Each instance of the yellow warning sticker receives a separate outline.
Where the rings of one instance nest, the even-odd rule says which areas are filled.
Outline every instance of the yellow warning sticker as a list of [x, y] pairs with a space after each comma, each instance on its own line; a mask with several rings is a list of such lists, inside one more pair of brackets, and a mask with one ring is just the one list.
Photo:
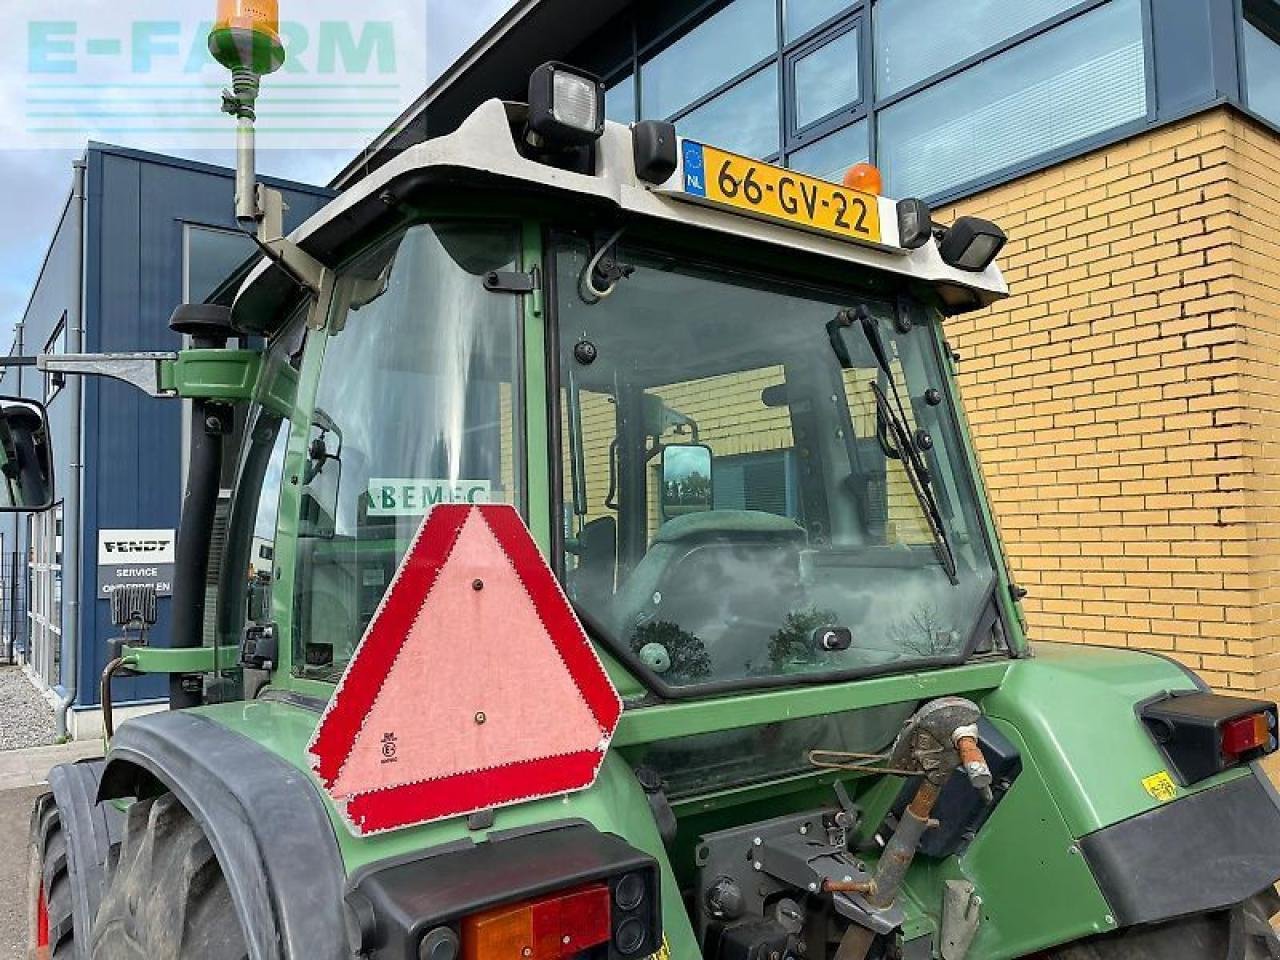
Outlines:
[[1178, 789], [1170, 774], [1166, 771], [1162, 771], [1142, 780], [1142, 784], [1146, 791], [1156, 800], [1162, 803], [1167, 803], [1176, 799]]
[[670, 960], [671, 956], [668, 941], [664, 933], [661, 948], [655, 953], [650, 956], [649, 960]]

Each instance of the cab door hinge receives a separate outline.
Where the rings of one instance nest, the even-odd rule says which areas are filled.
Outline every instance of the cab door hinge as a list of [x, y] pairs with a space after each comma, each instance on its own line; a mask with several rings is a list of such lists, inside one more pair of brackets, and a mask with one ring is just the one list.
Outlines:
[[540, 272], [536, 267], [527, 273], [507, 271], [490, 271], [483, 276], [483, 283], [486, 290], [497, 293], [524, 294], [533, 292], [540, 289]]

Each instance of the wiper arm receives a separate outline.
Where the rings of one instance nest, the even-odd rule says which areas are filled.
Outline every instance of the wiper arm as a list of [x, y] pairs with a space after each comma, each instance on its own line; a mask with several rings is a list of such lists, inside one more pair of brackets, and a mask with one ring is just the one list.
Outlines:
[[958, 566], [942, 519], [940, 507], [932, 489], [930, 472], [911, 433], [904, 407], [887, 351], [876, 322], [864, 306], [859, 305], [854, 311], [843, 311], [826, 327], [835, 354], [844, 369], [852, 369], [853, 364], [841, 331], [856, 324], [861, 328], [879, 367], [889, 384], [894, 403], [892, 404], [879, 383], [872, 381], [879, 421], [885, 424], [893, 436], [893, 443], [930, 528], [938, 558], [953, 585], [958, 585]]
[[922, 463], [907, 425], [893, 408], [880, 385], [873, 382], [872, 387], [876, 400], [878, 415], [888, 427], [893, 436], [894, 445], [901, 455], [901, 460], [931, 532], [938, 558], [953, 585], [959, 584], [957, 563], [941, 515], [940, 508], [931, 486], [927, 469]]

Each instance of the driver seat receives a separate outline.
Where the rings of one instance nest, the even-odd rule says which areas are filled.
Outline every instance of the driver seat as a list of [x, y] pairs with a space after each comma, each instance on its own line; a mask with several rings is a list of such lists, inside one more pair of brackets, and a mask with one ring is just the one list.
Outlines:
[[619, 589], [614, 599], [613, 633], [624, 643], [628, 643], [642, 612], [653, 605], [652, 598], [666, 580], [667, 573], [697, 546], [719, 542], [760, 545], [804, 543], [807, 539], [805, 529], [789, 518], [761, 511], [739, 510], [712, 510], [689, 514], [670, 520], [662, 525], [647, 553]]

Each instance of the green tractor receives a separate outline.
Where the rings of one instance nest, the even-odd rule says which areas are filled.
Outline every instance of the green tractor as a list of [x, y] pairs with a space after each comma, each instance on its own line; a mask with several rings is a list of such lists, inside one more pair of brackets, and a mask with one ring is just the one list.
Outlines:
[[[560, 64], [536, 72], [527, 104], [486, 102], [455, 133], [409, 148], [284, 239], [275, 197], [242, 177], [238, 211], [257, 225], [264, 256], [228, 306], [181, 308], [173, 321], [194, 347], [143, 362], [150, 391], [191, 401], [194, 443], [178, 549], [172, 648], [124, 644], [103, 682], [124, 671], [170, 676], [172, 709], [112, 730], [105, 759], [56, 769], [33, 817], [32, 955], [128, 960], [641, 960], [1259, 960], [1280, 957], [1270, 919], [1280, 908], [1280, 801], [1258, 762], [1276, 749], [1276, 705], [1218, 697], [1178, 663], [1139, 651], [1029, 643], [961, 404], [945, 320], [1002, 298], [999, 227], [971, 218], [940, 227], [922, 202], [881, 197], [869, 168], [830, 184], [681, 138], [668, 123], [606, 124], [600, 83]], [[429, 576], [417, 562], [438, 519], [483, 503], [538, 549], [508, 552], [513, 569], [465, 580], [480, 598], [546, 574], [550, 605], [570, 603], [577, 618], [544, 616], [540, 628], [563, 654], [569, 633], [590, 637], [564, 665], [577, 682], [597, 668], [618, 707], [585, 774], [571, 787], [511, 758], [555, 758], [573, 704], [550, 691], [557, 673], [516, 613], [475, 630], [469, 590], [402, 622], [431, 655], [375, 660], [400, 592]], [[38, 410], [18, 402], [2, 409], [5, 460], [37, 460], [7, 474], [14, 509], [45, 505], [48, 447]], [[204, 637], [204, 583], [226, 431], [245, 422], [214, 618], [217, 638]], [[354, 737], [383, 737], [346, 795], [316, 771], [317, 730], [340, 714]], [[384, 794], [386, 770], [413, 752], [456, 778]], [[230, 100], [250, 164], [255, 71], [242, 65]], [[243, 42], [226, 48], [267, 72], [279, 58]], [[92, 370], [138, 379], [139, 364], [104, 358]], [[225, 348], [232, 335], [265, 338], [262, 351]], [[352, 815], [362, 789], [387, 816]], [[382, 736], [374, 711], [398, 717], [398, 733]]]

